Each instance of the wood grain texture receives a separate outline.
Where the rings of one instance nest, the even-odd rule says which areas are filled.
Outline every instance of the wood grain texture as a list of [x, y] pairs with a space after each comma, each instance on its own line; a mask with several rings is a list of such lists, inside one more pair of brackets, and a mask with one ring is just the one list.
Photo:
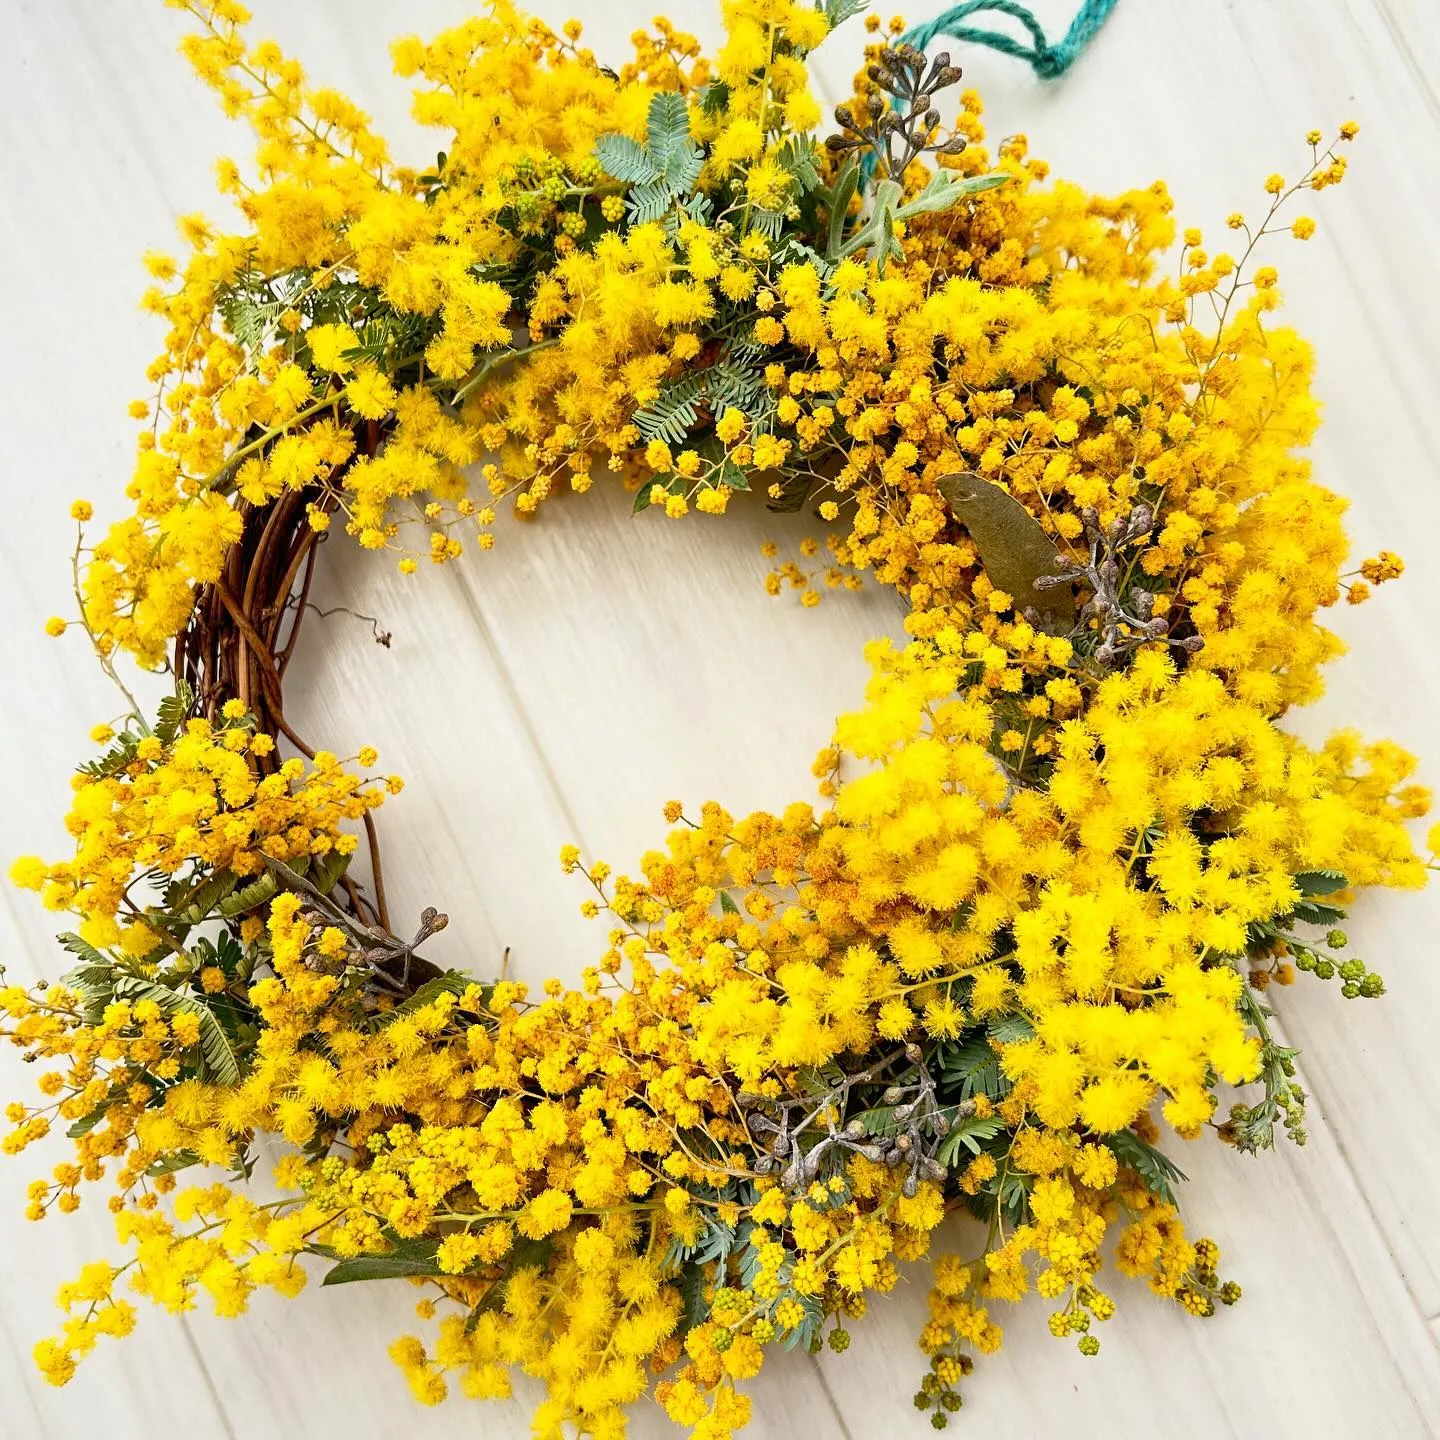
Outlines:
[[[513, 974], [574, 976], [604, 945], [554, 855], [570, 839], [623, 867], [664, 834], [658, 809], [671, 796], [744, 810], [809, 795], [809, 760], [864, 684], [863, 641], [899, 629], [895, 600], [879, 589], [831, 598], [815, 613], [762, 594], [761, 538], [793, 546], [808, 526], [743, 506], [725, 520], [637, 518], [601, 478], [592, 494], [555, 503], [534, 525], [504, 527], [495, 552], [410, 581], [339, 543], [328, 546], [320, 601], [380, 617], [395, 643], [376, 648], [366, 625], [341, 614], [309, 625], [294, 709], [304, 731], [340, 749], [371, 741], [409, 786], [383, 813], [388, 885], [398, 918], [435, 903], [452, 914], [443, 958], [491, 974], [508, 946]], [[1365, 127], [1345, 188], [1317, 198], [1318, 239], [1277, 247], [1295, 322], [1314, 340], [1327, 421], [1313, 452], [1319, 478], [1349, 496], [1356, 556], [1389, 544], [1407, 554], [1412, 572], [1366, 607], [1334, 618], [1353, 652], [1333, 669], [1330, 696], [1294, 722], [1308, 736], [1344, 723], [1406, 743], [1440, 774], [1440, 675], [1436, 666], [1440, 447], [1433, 422], [1440, 307], [1431, 249], [1440, 173], [1440, 16], [1431, 0], [1126, 0], [1073, 73], [1054, 86], [983, 50], [958, 56], [988, 102], [993, 135], [1024, 129], [1058, 172], [1102, 190], [1169, 178], [1183, 219], [1218, 233], [1228, 211], [1258, 205], [1263, 174], [1300, 163], [1303, 131], [1354, 116]], [[1006, 1348], [971, 1381], [966, 1426], [1024, 1437], [1064, 1424], [1077, 1436], [1430, 1436], [1440, 1427], [1440, 1054], [1431, 1037], [1440, 1000], [1431, 936], [1440, 930], [1440, 894], [1366, 899], [1350, 929], [1358, 950], [1388, 979], [1388, 1001], [1346, 1005], [1331, 986], [1298, 984], [1279, 1004], [1314, 1097], [1310, 1146], [1254, 1160], [1175, 1142], [1193, 1224], [1218, 1238], [1246, 1299], [1205, 1325], [1126, 1287], [1094, 1362], [1048, 1337], [1038, 1304], [1008, 1314]], [[9, 688], [0, 701], [0, 739], [14, 776], [0, 824], [3, 853], [62, 850], [66, 773], [115, 702], [78, 649], [39, 634], [45, 615], [68, 609], [69, 498], [89, 495], [104, 518], [119, 512], [132, 432], [124, 417], [156, 338], [136, 311], [142, 249], [169, 245], [176, 214], [213, 207], [211, 159], [246, 148], [171, 53], [181, 22], [147, 0], [8, 0], [0, 8], [0, 144], [7, 202], [0, 210], [0, 420], [6, 441], [0, 559]], [[27, 1351], [54, 1323], [49, 1299], [58, 1282], [111, 1244], [100, 1205], [32, 1230], [19, 1218], [30, 1159], [0, 1164], [0, 1436], [5, 1440], [129, 1439], [182, 1427], [195, 1438], [528, 1435], [526, 1403], [418, 1411], [382, 1349], [406, 1325], [412, 1294], [395, 1285], [258, 1303], [244, 1322], [143, 1313], [138, 1335], [89, 1359], [68, 1389], [52, 1392], [35, 1377]], [[906, 1410], [919, 1371], [913, 1337], [925, 1290], [919, 1271], [862, 1323], [846, 1356], [777, 1358], [756, 1385], [755, 1436], [923, 1434]], [[369, 109], [402, 150], [423, 159], [437, 146], [411, 123], [382, 42], [401, 27], [428, 33], [464, 15], [464, 1], [255, 0], [262, 28]], [[49, 916], [6, 890], [0, 900], [0, 954], [17, 979], [58, 972]], [[618, 45], [655, 5], [590, 0], [592, 43]], [[858, 21], [821, 67], [823, 89], [838, 98], [859, 53]], [[672, 14], [713, 41], [719, 8], [693, 0]], [[1053, 33], [1069, 19], [1074, 0], [1034, 5]], [[636, 1436], [676, 1433], [647, 1409]], [[0, 1056], [5, 1094], [29, 1078]]]

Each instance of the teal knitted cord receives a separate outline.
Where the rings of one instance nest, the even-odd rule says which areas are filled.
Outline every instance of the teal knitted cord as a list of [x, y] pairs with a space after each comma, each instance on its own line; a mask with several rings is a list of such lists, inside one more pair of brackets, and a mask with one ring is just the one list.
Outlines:
[[[939, 36], [985, 46], [1029, 63], [1042, 80], [1062, 76], [1097, 33], [1116, 4], [1116, 0], [1086, 0], [1061, 41], [1051, 45], [1041, 26], [1029, 9], [1015, 0], [966, 0], [932, 19], [909, 28], [902, 40], [922, 50]], [[1027, 44], [1002, 32], [963, 24], [968, 18], [987, 12], [1008, 16], [1018, 22], [1029, 33], [1031, 44]]]

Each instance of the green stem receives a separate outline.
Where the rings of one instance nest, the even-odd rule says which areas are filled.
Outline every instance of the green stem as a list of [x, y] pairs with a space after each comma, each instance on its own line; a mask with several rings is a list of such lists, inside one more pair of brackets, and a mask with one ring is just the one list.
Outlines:
[[555, 336], [537, 342], [527, 347], [509, 350], [488, 356], [476, 366], [457, 388], [452, 398], [453, 403], [457, 406], [497, 368], [501, 365], [551, 347], [559, 342], [560, 337]]

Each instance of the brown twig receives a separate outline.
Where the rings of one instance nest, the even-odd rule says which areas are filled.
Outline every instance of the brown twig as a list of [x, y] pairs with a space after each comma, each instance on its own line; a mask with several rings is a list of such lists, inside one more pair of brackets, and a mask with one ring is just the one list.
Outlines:
[[[240, 538], [231, 548], [221, 575], [198, 588], [188, 624], [175, 640], [173, 672], [194, 693], [197, 712], [214, 722], [227, 699], [238, 698], [252, 711], [258, 731], [283, 739], [309, 759], [316, 751], [294, 728], [284, 711], [283, 678], [295, 650], [311, 591], [322, 534], [308, 524], [311, 507], [330, 514], [339, 506], [338, 474], [302, 490], [288, 491], [262, 505], [240, 504], [244, 527]], [[343, 877], [342, 893], [357, 921], [390, 932], [377, 829], [368, 811], [363, 817], [371, 867], [373, 899], [367, 897], [352, 876]], [[359, 433], [360, 453], [373, 455], [383, 439], [381, 427], [369, 422]], [[276, 751], [255, 760], [258, 769], [272, 771], [281, 763]]]
[[372, 882], [380, 927], [388, 931], [389, 927], [388, 909], [385, 894], [377, 831], [371, 812], [368, 810], [364, 812], [363, 821], [366, 831], [372, 871]]

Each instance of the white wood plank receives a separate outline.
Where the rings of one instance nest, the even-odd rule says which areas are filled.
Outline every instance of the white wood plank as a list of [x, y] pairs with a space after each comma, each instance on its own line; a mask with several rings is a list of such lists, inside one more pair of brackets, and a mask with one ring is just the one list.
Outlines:
[[[665, 798], [774, 806], [809, 792], [808, 760], [864, 678], [858, 644], [897, 620], [883, 592], [836, 597], [814, 614], [761, 595], [757, 538], [801, 529], [747, 513], [719, 522], [632, 521], [605, 481], [456, 570], [403, 582], [384, 566], [332, 546], [326, 596], [380, 617], [397, 638], [386, 652], [344, 615], [310, 625], [297, 713], [309, 731], [340, 747], [372, 740], [410, 785], [382, 816], [396, 915], [436, 902], [453, 913], [444, 958], [487, 972], [507, 944], [519, 975], [573, 974], [604, 942], [575, 912], [581, 895], [553, 864], [558, 844], [572, 838], [623, 866], [660, 837]], [[1289, 1029], [1308, 1049], [1317, 1113], [1306, 1152], [1254, 1162], [1190, 1146], [1188, 1213], [1220, 1240], [1247, 1299], [1204, 1327], [1132, 1293], [1095, 1363], [1047, 1337], [1036, 1306], [1012, 1319], [1006, 1352], [975, 1375], [966, 1420], [1036, 1434], [1062, 1412], [1076, 1434], [1146, 1435], [1163, 1413], [1176, 1434], [1421, 1435], [1440, 1431], [1435, 1349], [1416, 1308], [1440, 1308], [1436, 1059], [1425, 1022], [1440, 1000], [1424, 942], [1436, 904], [1427, 896], [1367, 904], [1351, 933], [1392, 985], [1388, 1003], [1349, 1006], [1313, 983], [1282, 998]], [[1329, 418], [1315, 454], [1322, 479], [1353, 495], [1357, 551], [1437, 535], [1436, 444], [1426, 425], [1438, 305], [1427, 275], [1436, 161], [1434, 10], [1418, 0], [1213, 7], [1123, 4], [1091, 53], [1060, 86], [1042, 87], [1013, 63], [976, 51], [961, 58], [990, 101], [994, 134], [1024, 127], [1060, 172], [1102, 188], [1168, 174], [1185, 218], [1216, 225], [1273, 168], [1292, 168], [1302, 130], [1355, 114], [1365, 126], [1348, 186], [1320, 199], [1318, 240], [1280, 250], [1297, 321], [1316, 340]], [[13, 523], [0, 532], [0, 599], [11, 619], [6, 658], [31, 684], [5, 696], [1, 736], [34, 777], [0, 822], [6, 852], [58, 846], [65, 775], [109, 701], [73, 646], [44, 641], [37, 624], [66, 601], [64, 504], [77, 492], [116, 510], [130, 436], [122, 413], [154, 341], [131, 309], [141, 248], [165, 245], [173, 214], [210, 205], [209, 160], [245, 148], [166, 50], [180, 22], [146, 5], [32, 0], [0, 9], [0, 135], [11, 202], [0, 215], [0, 293], [13, 343], [0, 350], [0, 399], [13, 459], [2, 479]], [[186, 1421], [197, 1434], [363, 1436], [527, 1433], [525, 1406], [416, 1410], [382, 1352], [409, 1310], [399, 1286], [261, 1305], [248, 1323], [142, 1316], [142, 1333], [92, 1360], [63, 1393], [39, 1385], [25, 1352], [53, 1324], [48, 1293], [81, 1259], [107, 1248], [99, 1209], [28, 1231], [17, 1217], [28, 1167], [0, 1166], [0, 1374], [7, 1436], [137, 1435]], [[1433, 752], [1440, 701], [1430, 634], [1437, 583], [1415, 550], [1412, 577], [1341, 622], [1356, 648], [1307, 728], [1346, 721]], [[399, 26], [428, 32], [466, 12], [462, 2], [267, 4], [260, 20], [323, 78], [353, 92], [392, 134], [415, 136], [380, 42]], [[823, 1366], [857, 1437], [902, 1426], [915, 1372], [911, 1320], [924, 1299], [920, 1281], [857, 1327], [852, 1352]], [[789, 1356], [761, 1378], [754, 1435], [843, 1433], [809, 1364]], [[5, 954], [17, 973], [55, 973], [46, 916], [7, 901]], [[649, 5], [606, 4], [595, 44], [648, 20]], [[675, 18], [713, 37], [715, 13], [696, 4]], [[34, 223], [64, 185], [68, 224]], [[1055, 0], [1035, 8], [1056, 32], [1072, 7]], [[55, 378], [72, 376], [82, 352], [86, 378], [57, 401]], [[674, 1433], [650, 1412], [636, 1434]], [[851, 64], [828, 66], [833, 97]], [[8, 1090], [19, 1068], [0, 1059]]]
[[[1380, 21], [1391, 34], [1402, 59], [1432, 114], [1440, 118], [1440, 89], [1435, 82], [1440, 70], [1440, 11], [1426, 0], [1374, 0], [1374, 9]], [[1366, 14], [1362, 0], [1361, 16]]]

